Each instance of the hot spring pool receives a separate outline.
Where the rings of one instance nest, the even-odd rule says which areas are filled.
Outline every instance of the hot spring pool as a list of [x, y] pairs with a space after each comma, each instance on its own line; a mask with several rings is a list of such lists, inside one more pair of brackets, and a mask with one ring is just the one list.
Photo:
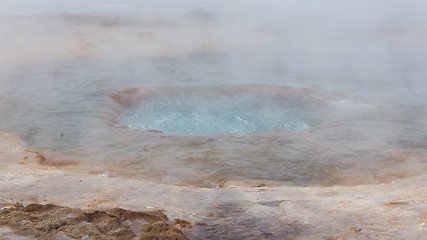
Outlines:
[[279, 130], [307, 130], [317, 125], [321, 120], [321, 102], [313, 100], [310, 96], [289, 88], [277, 86], [234, 86], [218, 88], [177, 88], [173, 89], [167, 88], [141, 88], [138, 93], [127, 91], [118, 94], [112, 97], [118, 99], [119, 95], [130, 94], [142, 94], [134, 97], [132, 102], [127, 102], [118, 119], [118, 123], [130, 129], [157, 131], [167, 134], [214, 134], [223, 133], [242, 134], [268, 132]]
[[[162, 210], [170, 220], [168, 226], [180, 226], [190, 239], [313, 239], [372, 239], [420, 239], [425, 236], [427, 151], [427, 1], [353, 0], [346, 1], [244, 0], [69, 0], [3, 0], [0, 5], [0, 102], [0, 207], [1, 211], [0, 240], [18, 232], [40, 236], [46, 233], [55, 238], [76, 237], [101, 231], [113, 238], [148, 230], [143, 236], [175, 237], [166, 225], [142, 221], [141, 214], [121, 211]], [[55, 212], [64, 226], [58, 229], [46, 228], [31, 219], [15, 225], [17, 219], [50, 214]], [[118, 219], [107, 222], [105, 216], [113, 212], [128, 216], [116, 232], [107, 231]], [[68, 216], [68, 210], [53, 205], [82, 208], [90, 219], [80, 222], [81, 210], [72, 210], [78, 219]], [[20, 207], [21, 203], [49, 204]], [[84, 226], [86, 233], [79, 231]]]
[[[163, 4], [151, 0], [139, 2], [126, 0], [110, 5], [102, 1], [74, 1], [64, 6], [56, 2], [22, 12], [19, 4], [15, 3], [17, 12], [1, 11], [0, 30], [7, 38], [0, 38], [0, 131], [18, 136], [26, 149], [43, 153], [50, 167], [112, 177], [139, 179], [169, 184], [205, 187], [222, 187], [234, 181], [263, 183], [270, 182], [279, 185], [317, 186], [374, 184], [426, 173], [427, 136], [426, 67], [425, 13], [406, 9], [372, 8], [371, 2], [342, 6], [338, 8], [320, 8], [312, 4], [296, 4], [292, 1], [273, 1], [267, 4], [256, 1], [238, 1], [234, 4], [210, 1], [167, 1]], [[381, 9], [385, 14], [365, 15], [371, 9]]]

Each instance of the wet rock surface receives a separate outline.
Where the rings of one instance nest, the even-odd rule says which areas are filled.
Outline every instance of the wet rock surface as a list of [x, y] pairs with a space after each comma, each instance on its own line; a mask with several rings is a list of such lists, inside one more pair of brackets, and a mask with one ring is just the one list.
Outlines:
[[[44, 164], [36, 158], [37, 154], [25, 150], [18, 138], [8, 135], [4, 139], [0, 138], [0, 240], [11, 239], [23, 240], [32, 239], [206, 239], [382, 239], [423, 239], [426, 232], [426, 175], [375, 185], [320, 187], [308, 187], [274, 186], [267, 182], [230, 182], [218, 188], [197, 188], [160, 184], [142, 180], [120, 178], [111, 176], [106, 168], [92, 174], [68, 171], [51, 164]], [[60, 161], [60, 157], [54, 156], [38, 151], [50, 163]]]

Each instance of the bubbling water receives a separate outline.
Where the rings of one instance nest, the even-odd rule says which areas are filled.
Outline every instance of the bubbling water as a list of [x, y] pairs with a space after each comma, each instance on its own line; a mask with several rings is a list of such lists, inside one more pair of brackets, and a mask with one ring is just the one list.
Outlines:
[[144, 93], [136, 91], [117, 94], [130, 97], [117, 120], [119, 124], [131, 129], [155, 131], [160, 131], [167, 134], [209, 134], [224, 133], [241, 134], [267, 132], [278, 130], [305, 130], [310, 129], [320, 121], [319, 112], [314, 101], [310, 102], [286, 88], [274, 86], [245, 86], [241, 87], [214, 88], [210, 89], [179, 89], [175, 90], [158, 88], [150, 90], [146, 88]]
[[185, 95], [179, 94], [178, 95], [158, 97], [140, 103], [136, 106], [125, 110], [118, 121], [131, 129], [156, 130], [170, 134], [200, 134], [223, 133], [243, 133], [266, 132], [277, 130], [297, 130], [310, 129], [315, 123], [315, 116], [302, 106], [293, 106], [290, 102], [283, 99], [276, 99], [270, 96], [259, 97], [248, 94], [241, 96], [222, 95], [212, 96], [205, 96], [198, 94]]

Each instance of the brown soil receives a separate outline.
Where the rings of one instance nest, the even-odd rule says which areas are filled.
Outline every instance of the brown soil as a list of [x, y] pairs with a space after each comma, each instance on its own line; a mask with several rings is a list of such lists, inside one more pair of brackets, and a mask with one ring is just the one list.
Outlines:
[[178, 228], [168, 223], [168, 219], [166, 215], [160, 211], [142, 211], [144, 212], [133, 211], [117, 208], [105, 210], [84, 210], [73, 208], [62, 207], [57, 205], [48, 204], [44, 205], [38, 204], [31, 204], [25, 207], [18, 203], [13, 206], [3, 208], [0, 212], [0, 228], [11, 228], [10, 232], [3, 232], [1, 238], [15, 235], [20, 235], [43, 240], [46, 239], [95, 239], [100, 240], [109, 239], [148, 239], [171, 240], [180, 240], [189, 239]]

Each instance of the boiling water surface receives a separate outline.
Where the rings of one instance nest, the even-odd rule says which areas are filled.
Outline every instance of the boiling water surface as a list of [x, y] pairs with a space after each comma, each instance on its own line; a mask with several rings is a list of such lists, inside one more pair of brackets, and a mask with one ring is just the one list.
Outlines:
[[296, 100], [290, 102], [285, 99], [275, 99], [268, 96], [260, 96], [255, 94], [235, 95], [229, 95], [210, 93], [207, 95], [190, 93], [192, 94], [176, 94], [158, 97], [144, 101], [124, 110], [118, 121], [131, 129], [152, 130], [157, 130], [164, 133], [175, 134], [199, 134], [222, 133], [244, 133], [267, 132], [275, 130], [285, 130], [310, 129], [312, 124], [315, 124], [316, 120], [313, 109], [304, 106]]
[[[427, 80], [427, 41], [425, 3], [414, 0], [400, 4], [387, 1], [351, 1], [328, 8], [320, 7], [313, 1], [272, 1], [265, 3], [254, 1], [127, 1], [77, 1], [63, 4], [58, 1], [46, 1], [46, 8], [20, 7], [11, 1], [9, 10], [0, 12], [0, 30], [5, 38], [0, 38], [0, 130], [20, 135], [28, 149], [44, 152], [50, 163], [72, 162], [74, 164], [57, 168], [121, 177], [143, 179], [171, 184], [217, 187], [232, 181], [274, 181], [278, 184], [315, 185], [370, 184], [426, 173], [427, 137]], [[234, 88], [251, 84], [288, 87], [300, 93], [284, 99], [249, 95], [239, 96], [202, 93], [219, 88]], [[143, 86], [176, 89], [175, 93], [129, 107], [119, 106], [112, 96], [122, 89], [138, 88]], [[196, 95], [184, 95], [189, 89]], [[144, 130], [161, 130], [164, 134]]]

